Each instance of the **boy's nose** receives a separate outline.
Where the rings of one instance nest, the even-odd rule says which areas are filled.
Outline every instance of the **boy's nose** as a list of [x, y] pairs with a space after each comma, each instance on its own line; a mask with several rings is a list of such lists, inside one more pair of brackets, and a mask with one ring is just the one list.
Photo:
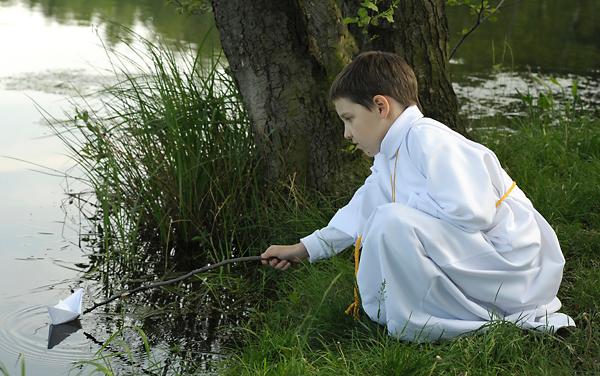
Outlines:
[[352, 140], [352, 135], [347, 125], [344, 125], [344, 138], [348, 140]]

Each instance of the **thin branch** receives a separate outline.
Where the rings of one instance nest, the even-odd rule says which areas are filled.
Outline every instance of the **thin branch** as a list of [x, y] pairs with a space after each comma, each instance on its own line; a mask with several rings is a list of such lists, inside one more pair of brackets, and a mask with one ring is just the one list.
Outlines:
[[193, 270], [179, 277], [172, 279], [153, 283], [115, 294], [106, 300], [99, 303], [94, 303], [94, 305], [82, 312], [85, 314], [90, 312], [99, 307], [107, 304], [117, 299], [126, 297], [139, 292], [180, 282], [197, 274], [209, 271], [231, 263], [242, 262], [260, 261], [264, 259], [260, 256], [250, 256], [246, 257], [243, 257], [228, 259], [222, 261], [215, 264], [205, 266], [201, 268]]
[[505, 0], [501, 0], [498, 4], [489, 14], [484, 17], [483, 15], [485, 8], [484, 4], [484, 0], [481, 0], [481, 6], [478, 12], [477, 19], [475, 23], [467, 33], [466, 32], [452, 50], [452, 51], [448, 60], [452, 59], [458, 49], [469, 35], [474, 31], [486, 20], [497, 12], [502, 6]]

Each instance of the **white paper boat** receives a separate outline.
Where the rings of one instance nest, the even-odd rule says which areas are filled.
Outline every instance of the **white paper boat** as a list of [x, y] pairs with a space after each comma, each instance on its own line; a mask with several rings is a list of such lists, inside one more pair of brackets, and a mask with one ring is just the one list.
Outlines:
[[73, 293], [64, 300], [60, 300], [58, 304], [52, 307], [49, 306], [47, 307], [50, 318], [53, 325], [57, 325], [72, 321], [79, 317], [82, 311], [82, 307], [83, 289], [80, 288]]

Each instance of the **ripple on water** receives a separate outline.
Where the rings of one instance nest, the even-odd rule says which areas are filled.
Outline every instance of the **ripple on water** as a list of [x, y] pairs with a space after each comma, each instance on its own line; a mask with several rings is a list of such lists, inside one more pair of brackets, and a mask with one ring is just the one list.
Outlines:
[[85, 337], [77, 321], [70, 326], [57, 326], [52, 328], [53, 334], [50, 342], [49, 334], [50, 326], [46, 306], [37, 305], [19, 310], [15, 312], [0, 312], [0, 350], [16, 356], [22, 352], [26, 360], [35, 360], [36, 363], [49, 365], [68, 364], [78, 360], [82, 360], [90, 357], [90, 343]]

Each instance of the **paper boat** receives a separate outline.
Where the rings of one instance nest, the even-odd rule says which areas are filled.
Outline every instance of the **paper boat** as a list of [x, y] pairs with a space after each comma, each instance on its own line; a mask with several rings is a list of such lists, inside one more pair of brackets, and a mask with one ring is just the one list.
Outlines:
[[47, 308], [51, 321], [52, 325], [57, 325], [72, 321], [79, 317], [82, 311], [82, 307], [83, 289], [80, 288], [73, 293], [64, 300], [60, 300], [58, 304], [52, 307], [48, 306]]

